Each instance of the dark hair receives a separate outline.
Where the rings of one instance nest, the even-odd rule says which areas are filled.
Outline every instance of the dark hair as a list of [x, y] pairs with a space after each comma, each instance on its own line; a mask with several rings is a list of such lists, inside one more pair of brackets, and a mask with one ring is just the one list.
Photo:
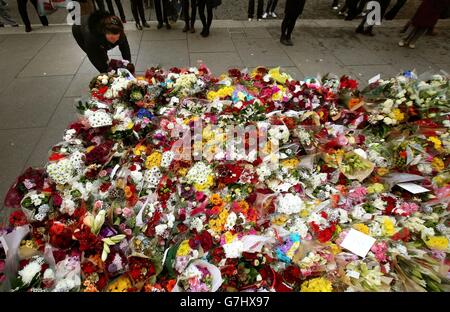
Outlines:
[[106, 34], [121, 34], [124, 32], [124, 28], [123, 24], [120, 19], [116, 16], [111, 15], [103, 19], [102, 23], [103, 25], [103, 33]]

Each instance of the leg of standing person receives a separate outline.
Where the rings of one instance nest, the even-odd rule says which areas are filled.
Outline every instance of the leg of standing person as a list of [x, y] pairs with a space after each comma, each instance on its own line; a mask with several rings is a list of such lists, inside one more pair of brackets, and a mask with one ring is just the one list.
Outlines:
[[291, 40], [291, 36], [298, 18], [302, 14], [305, 4], [306, 0], [288, 0], [286, 3], [285, 14], [285, 18], [282, 24], [282, 37], [280, 38], [280, 42], [285, 45], [292, 46], [293, 44]]
[[182, 31], [185, 32], [189, 31], [190, 29], [190, 21], [189, 8], [190, 0], [182, 0], [183, 13], [184, 15], [185, 25]]
[[262, 17], [263, 17], [263, 19], [267, 18], [269, 16], [271, 7], [273, 0], [268, 0], [267, 5], [267, 6]]
[[197, 12], [197, 0], [191, 0], [191, 26], [190, 24], [191, 33], [195, 33], [195, 24]]
[[171, 25], [169, 23], [168, 19], [168, 15], [169, 5], [168, 0], [162, 0], [163, 18], [164, 23], [166, 24], [166, 28], [169, 29], [171, 29]]
[[257, 20], [260, 21], [262, 19], [264, 11], [264, 0], [258, 0], [257, 5]]
[[291, 35], [295, 27], [296, 23], [297, 20], [302, 13], [305, 5], [306, 0], [299, 0], [294, 9], [294, 13], [292, 17], [291, 22], [288, 26], [287, 33], [287, 38], [290, 42], [291, 40]]
[[163, 27], [163, 18], [162, 11], [161, 0], [154, 0], [155, 11], [158, 23], [157, 29], [158, 28], [159, 29]]
[[136, 27], [137, 29], [142, 30], [142, 28], [139, 15], [138, 8], [138, 2], [141, 0], [130, 0], [131, 8], [133, 17], [135, 21]]
[[126, 23], [126, 19], [123, 7], [121, 1], [122, 0], [115, 0], [115, 3], [118, 9], [119, 13], [119, 15], [123, 23]]
[[40, 21], [43, 26], [48, 26], [49, 24], [47, 17], [44, 15], [45, 16], [40, 16], [39, 14], [37, 0], [30, 0], [35, 9], [39, 16]]
[[[5, 21], [6, 25], [10, 25], [17, 28], [18, 24], [17, 22], [13, 20], [8, 11], [6, 8], [0, 8], [0, 17]], [[5, 24], [4, 25], [1, 21], [0, 24], [0, 25], [4, 26]]]
[[26, 33], [31, 31], [31, 24], [28, 15], [26, 7], [27, 3], [28, 0], [17, 0], [18, 8], [20, 15], [25, 26]]
[[397, 15], [404, 5], [406, 4], [407, 0], [397, 0], [396, 4], [387, 12], [384, 18], [387, 20], [393, 20]]
[[270, 9], [270, 13], [273, 18], [277, 18], [277, 16], [275, 12], [278, 2], [278, 0], [273, 0], [272, 3], [272, 5]]
[[418, 39], [424, 35], [428, 30], [428, 28], [427, 28], [419, 27], [421, 28], [416, 28], [416, 30], [407, 43], [409, 48], [415, 49], [415, 45]]
[[[380, 5], [380, 16], [381, 20], [379, 21], [381, 22], [389, 6], [391, 0], [377, 0]], [[372, 36], [374, 36], [373, 31], [373, 29], [374, 25], [368, 25], [366, 29], [364, 30], [364, 34]], [[366, 19], [365, 19], [366, 21], [368, 20]]]
[[145, 15], [144, 3], [143, 0], [138, 0], [137, 3], [137, 7], [140, 17], [141, 23], [142, 21], [142, 26], [148, 28], [151, 26], [147, 23]]
[[95, 5], [96, 3], [97, 10], [101, 11], [105, 11], [105, 7], [104, 0], [95, 0]]
[[[198, 6], [199, 14], [203, 27], [201, 34], [204, 38], [205, 37], [209, 36], [209, 29], [211, 25], [212, 21], [212, 5], [211, 0], [198, 0]], [[205, 14], [205, 9], [207, 12], [207, 17]]]
[[108, 12], [113, 15], [115, 15], [115, 12], [114, 7], [112, 1], [113, 0], [105, 0], [108, 8]]
[[248, 3], [248, 16], [249, 20], [253, 19], [254, 17], [255, 4], [255, 0], [249, 0]]
[[358, 14], [358, 5], [360, 0], [348, 0], [347, 3], [347, 9], [348, 7], [347, 15], [345, 19], [346, 20], [352, 20], [356, 18]]
[[356, 14], [358, 15], [363, 14], [366, 8], [366, 6], [369, 1], [370, 0], [360, 0], [358, 6], [357, 5], [357, 10]]
[[339, 4], [339, 0], [333, 0], [332, 5], [331, 4], [332, 8], [336, 10], [337, 9]]

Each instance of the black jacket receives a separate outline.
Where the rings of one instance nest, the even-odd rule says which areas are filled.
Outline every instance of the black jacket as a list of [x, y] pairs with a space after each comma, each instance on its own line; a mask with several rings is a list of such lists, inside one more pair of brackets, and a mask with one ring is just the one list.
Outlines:
[[99, 72], [104, 73], [108, 72], [108, 57], [107, 52], [117, 46], [119, 46], [123, 59], [127, 60], [131, 62], [131, 54], [129, 44], [125, 34], [122, 35], [118, 41], [114, 44], [107, 41], [105, 35], [101, 31], [101, 20], [109, 15], [108, 13], [97, 11], [90, 15], [81, 17], [81, 25], [73, 25], [72, 30], [74, 37], [79, 45], [87, 55], [89, 59]]

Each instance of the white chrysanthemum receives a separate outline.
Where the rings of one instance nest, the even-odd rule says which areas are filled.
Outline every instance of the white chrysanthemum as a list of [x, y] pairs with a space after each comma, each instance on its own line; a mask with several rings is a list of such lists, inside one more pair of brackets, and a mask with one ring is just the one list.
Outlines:
[[75, 152], [71, 154], [69, 158], [73, 167], [76, 169], [80, 169], [84, 163], [83, 159], [84, 155], [84, 154], [79, 151], [75, 151]]
[[49, 268], [44, 272], [43, 278], [49, 280], [51, 280], [55, 278], [55, 274], [53, 270]]
[[161, 167], [165, 168], [169, 167], [173, 160], [175, 156], [174, 152], [170, 151], [169, 151], [162, 153], [161, 163]]
[[289, 193], [284, 195], [280, 195], [277, 200], [276, 207], [276, 211], [279, 213], [290, 214], [299, 213], [305, 206], [303, 200], [299, 197], [293, 194]]
[[197, 163], [193, 165], [187, 174], [186, 177], [189, 183], [203, 184], [207, 182], [208, 176], [212, 174], [212, 170], [211, 167], [202, 162], [197, 162]]
[[41, 264], [37, 261], [33, 261], [29, 263], [23, 268], [23, 269], [19, 271], [19, 275], [24, 285], [30, 284], [33, 279], [41, 270]]
[[74, 172], [74, 168], [70, 159], [66, 158], [54, 163], [50, 163], [47, 167], [47, 172], [49, 176], [55, 183], [60, 184], [65, 184], [69, 182], [73, 177]]
[[271, 126], [271, 128], [269, 130], [269, 135], [270, 139], [274, 139], [279, 141], [283, 143], [286, 143], [289, 139], [290, 134], [288, 129], [287, 126], [283, 125], [274, 125], [276, 126]]
[[289, 228], [289, 230], [292, 234], [293, 233], [300, 235], [301, 238], [305, 238], [308, 234], [308, 227], [305, 222], [305, 221], [300, 218], [301, 217], [297, 217], [293, 219], [292, 224]]
[[239, 240], [234, 240], [233, 242], [223, 245], [224, 251], [227, 259], [228, 258], [239, 258], [244, 248], [244, 247], [243, 243]]
[[152, 188], [156, 187], [159, 183], [161, 178], [162, 178], [162, 174], [160, 171], [158, 167], [153, 167], [150, 169], [145, 171], [144, 176], [144, 181], [147, 183], [148, 187]]
[[198, 232], [201, 232], [203, 229], [203, 222], [201, 218], [197, 217], [196, 217], [192, 219], [191, 220], [190, 225], [190, 229], [194, 229]]
[[113, 122], [111, 115], [103, 110], [93, 111], [89, 110], [85, 112], [85, 115], [88, 119], [89, 125], [93, 128], [108, 126], [112, 125], [112, 120]]

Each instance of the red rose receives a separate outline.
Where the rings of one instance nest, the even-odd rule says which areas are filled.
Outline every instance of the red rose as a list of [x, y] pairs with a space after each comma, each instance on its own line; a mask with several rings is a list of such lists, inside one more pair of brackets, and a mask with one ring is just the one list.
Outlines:
[[203, 231], [200, 236], [200, 243], [204, 251], [209, 251], [211, 248], [213, 244], [213, 240], [211, 234], [207, 231]]
[[28, 222], [26, 217], [23, 211], [19, 210], [12, 212], [9, 218], [9, 222], [12, 227], [16, 227], [26, 225]]
[[50, 240], [49, 240], [51, 245], [58, 248], [65, 249], [69, 248], [72, 242], [72, 231], [62, 223], [58, 222], [56, 222], [50, 227], [49, 232]]
[[289, 284], [293, 284], [300, 280], [301, 275], [301, 271], [300, 270], [297, 266], [291, 265], [288, 267], [287, 267], [283, 274], [285, 281], [289, 283]]
[[61, 206], [62, 202], [62, 197], [57, 193], [53, 195], [52, 198], [53, 204], [56, 206]]

